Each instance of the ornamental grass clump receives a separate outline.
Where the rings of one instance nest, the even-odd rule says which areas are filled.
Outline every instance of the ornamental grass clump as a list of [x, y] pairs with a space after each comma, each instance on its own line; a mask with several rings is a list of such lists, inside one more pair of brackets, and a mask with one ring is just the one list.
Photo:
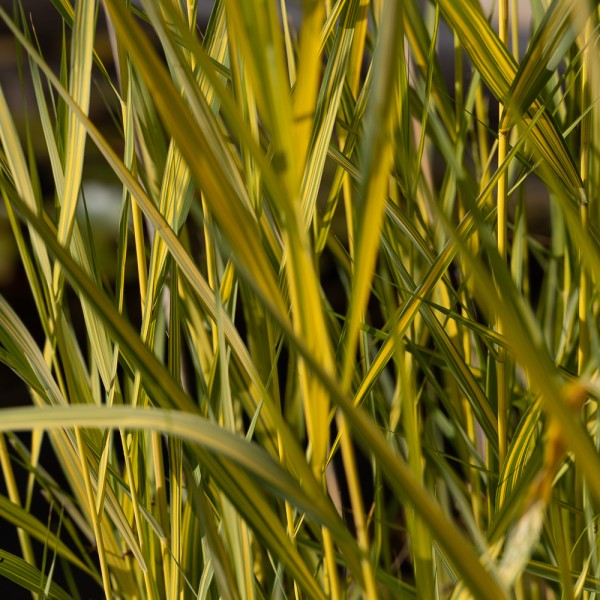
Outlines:
[[15, 548], [0, 550], [1, 586], [47, 598], [473, 598], [592, 597], [600, 591], [597, 515], [600, 498], [598, 417], [600, 218], [598, 3], [585, 0], [531, 0], [531, 23], [519, 21], [518, 3], [499, 0], [497, 18], [472, 0], [354, 0], [289, 2], [216, 0], [210, 10], [197, 0], [52, 2], [58, 23], [49, 52], [22, 5], [0, 15], [15, 45], [21, 92], [31, 108], [24, 113], [5, 84], [0, 95], [0, 189], [22, 294], [34, 308], [34, 318], [7, 291], [0, 296], [0, 360], [19, 377], [28, 394], [25, 407], [6, 397], [0, 410], [0, 519], [15, 537]]

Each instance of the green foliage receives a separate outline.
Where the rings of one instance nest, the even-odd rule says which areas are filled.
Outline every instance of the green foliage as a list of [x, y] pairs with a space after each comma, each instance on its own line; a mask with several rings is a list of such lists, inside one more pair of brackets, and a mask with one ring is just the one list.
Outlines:
[[[0, 408], [0, 464], [6, 490], [0, 497], [0, 518], [17, 530], [22, 556], [0, 550], [0, 574], [40, 597], [76, 599], [83, 574], [108, 598], [527, 598], [548, 593], [569, 598], [600, 592], [597, 509], [600, 499], [598, 419], [600, 225], [600, 64], [597, 3], [579, 0], [532, 1], [532, 33], [519, 61], [517, 14], [509, 13], [514, 45], [477, 3], [470, 1], [305, 0], [299, 24], [286, 21], [294, 2], [216, 0], [207, 23], [197, 20], [203, 2], [166, 0], [79, 2], [53, 1], [64, 27], [60, 65], [46, 58], [22, 10], [0, 16], [17, 43], [37, 109], [22, 123], [0, 89], [0, 188], [10, 230], [44, 335], [40, 344], [23, 323], [24, 315], [0, 295], [0, 359], [25, 383], [32, 406]], [[87, 185], [93, 172], [102, 172], [117, 196], [118, 221], [102, 230]], [[98, 122], [94, 89], [101, 89], [117, 128]], [[58, 519], [43, 523], [31, 504], [41, 493]], [[452, 57], [439, 50], [443, 23], [455, 36]], [[49, 165], [52, 194], [44, 196], [39, 179], [40, 166]], [[48, 448], [61, 466], [60, 480], [45, 469]], [[335, 485], [347, 490], [342, 511]], [[33, 432], [26, 446], [14, 433]], [[19, 470], [28, 478], [25, 489], [17, 483]], [[360, 469], [359, 450], [371, 468]], [[543, 213], [541, 229], [531, 215]]]

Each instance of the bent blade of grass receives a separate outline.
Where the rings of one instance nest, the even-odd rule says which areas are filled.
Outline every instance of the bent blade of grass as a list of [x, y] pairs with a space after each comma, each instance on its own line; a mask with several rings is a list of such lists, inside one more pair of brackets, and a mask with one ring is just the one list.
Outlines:
[[[256, 488], [254, 482], [256, 477], [268, 487], [304, 510], [311, 512], [316, 506], [306, 497], [297, 504], [297, 500], [303, 496], [291, 478], [262, 448], [198, 416], [180, 411], [168, 411], [160, 409], [141, 409], [123, 406], [103, 407], [71, 406], [63, 409], [41, 409], [34, 407], [3, 409], [0, 421], [0, 431], [15, 431], [41, 428], [48, 430], [70, 427], [83, 428], [113, 428], [156, 431], [188, 440], [219, 457], [211, 459], [203, 453], [199, 454], [200, 460], [206, 464], [220, 484], [226, 483], [224, 477], [228, 472], [232, 474], [224, 490], [239, 509], [255, 518], [249, 521], [274, 545], [273, 549], [297, 577], [300, 584], [317, 597], [323, 597], [300, 557], [293, 548], [284, 530]], [[243, 471], [225, 463], [224, 458], [243, 467]], [[29, 528], [32, 536], [38, 532], [31, 524]]]
[[[417, 487], [404, 467], [386, 446], [385, 440], [364, 417], [356, 417], [350, 404], [347, 400], [343, 406], [353, 424], [359, 423], [359, 434], [356, 439], [373, 447], [376, 456], [387, 463], [386, 471], [396, 492], [403, 496], [407, 494], [411, 501], [424, 517], [430, 527], [437, 531], [441, 528], [440, 543], [447, 551], [449, 555], [459, 566], [461, 573], [465, 573], [465, 577], [477, 590], [495, 590], [495, 583], [482, 568], [478, 561], [455, 528], [447, 522], [439, 510], [422, 490]], [[152, 369], [144, 369], [150, 382], [154, 381], [157, 386], [157, 397], [164, 398], [165, 394], [180, 403], [182, 391], [171, 383], [171, 378], [160, 377], [163, 368], [141, 343], [135, 333], [124, 326], [120, 317], [115, 316], [116, 322], [107, 324], [117, 334], [120, 344], [132, 359], [137, 353], [144, 358], [137, 359], [139, 366], [143, 367], [144, 363], [153, 365]], [[44, 236], [45, 242], [59, 257], [65, 268], [77, 285], [80, 292], [85, 293], [102, 311], [106, 320], [110, 318], [114, 309], [111, 303], [101, 297], [98, 292], [86, 279], [70, 258], [56, 242], [52, 235]], [[323, 382], [329, 382], [327, 386], [330, 391], [341, 402], [345, 402], [337, 387], [322, 370], [322, 366], [310, 361], [311, 355], [307, 351], [303, 355], [315, 373], [319, 373]], [[48, 233], [47, 227], [42, 225], [37, 217], [22, 204], [21, 209], [27, 216], [29, 221], [36, 224], [42, 234]], [[97, 410], [92, 407], [79, 407], [85, 409]], [[182, 409], [188, 405], [185, 400]]]
[[[137, 180], [123, 164], [96, 128], [78, 108], [44, 61], [26, 39], [15, 27], [4, 11], [0, 7], [0, 16], [5, 22], [71, 109], [86, 126], [89, 135], [104, 156], [116, 175], [139, 205], [158, 233], [164, 240], [178, 266], [212, 320], [216, 321], [216, 309], [214, 293], [175, 234]], [[223, 315], [223, 325], [226, 338], [238, 361], [242, 372], [252, 383], [264, 401], [265, 410], [260, 412], [275, 421], [274, 429], [285, 432], [286, 428], [279, 412], [272, 404], [239, 333], [228, 316]], [[249, 282], [265, 306], [271, 309], [282, 326], [288, 325], [287, 317], [278, 310], [273, 308], [272, 299], [261, 295], [260, 290], [254, 287], [254, 282], [251, 278]], [[299, 458], [302, 454], [289, 438], [286, 453], [291, 452], [290, 458], [291, 464], [301, 468], [305, 461]], [[46, 230], [46, 240], [67, 262], [72, 261], [56, 243], [55, 237]], [[23, 205], [22, 209], [40, 226], [45, 226]], [[87, 281], [84, 287], [92, 297], [96, 295]], [[19, 198], [10, 198], [16, 208], [21, 204]], [[120, 322], [120, 317], [113, 316], [112, 323]], [[302, 480], [309, 481], [312, 479], [303, 475]]]
[[[281, 203], [287, 220], [287, 226], [285, 240], [290, 253], [287, 262], [289, 287], [296, 330], [306, 337], [314, 351], [321, 356], [324, 364], [332, 364], [331, 351], [328, 344], [323, 343], [326, 338], [323, 317], [319, 301], [318, 287], [308, 248], [307, 236], [298, 225], [297, 210], [285, 197]], [[320, 425], [325, 422], [328, 411], [328, 399], [319, 388], [318, 383], [314, 382], [301, 364], [300, 369], [304, 392], [306, 420], [313, 451], [312, 458], [314, 472], [319, 473], [325, 456], [328, 437], [328, 431]], [[252, 249], [245, 250], [263, 258], [263, 265], [267, 264], [266, 254], [255, 252], [261, 245], [257, 239]], [[222, 214], [225, 208], [224, 203], [233, 201], [230, 193], [217, 200]], [[252, 277], [256, 282], [268, 274], [254, 271]], [[205, 101], [199, 99], [199, 108], [194, 113], [200, 118]], [[211, 210], [215, 211], [214, 199], [210, 203], [210, 194], [205, 194]], [[229, 217], [234, 220], [240, 216], [234, 217], [235, 208], [229, 207]], [[195, 86], [188, 90], [188, 97], [194, 98]], [[276, 296], [266, 295], [272, 301], [281, 298], [278, 292]], [[204, 120], [207, 131], [211, 129], [212, 123]], [[240, 188], [240, 196], [246, 199], [246, 191]], [[240, 179], [236, 171], [234, 180]], [[196, 170], [196, 180], [201, 181]], [[167, 43], [168, 39], [163, 38], [163, 43]], [[178, 140], [180, 147], [184, 141]], [[175, 56], [174, 47], [171, 56]], [[219, 225], [224, 225], [222, 218]], [[279, 173], [280, 177], [286, 178]]]
[[[274, 186], [266, 176], [267, 185], [274, 191], [272, 197], [277, 211], [284, 215], [285, 229], [282, 236], [287, 250], [285, 264], [292, 307], [291, 313], [296, 331], [308, 340], [315, 353], [321, 356], [324, 364], [332, 364], [331, 351], [326, 341], [324, 321], [320, 304], [318, 283], [309, 248], [308, 236], [300, 224], [299, 212], [295, 200], [297, 192], [297, 165], [287, 164], [294, 158], [288, 132], [284, 131], [285, 124], [291, 124], [287, 103], [282, 97], [287, 98], [289, 90], [282, 77], [275, 72], [258, 68], [262, 62], [269, 64], [271, 60], [279, 64], [277, 56], [265, 56], [263, 48], [256, 48], [255, 36], [246, 40], [248, 23], [257, 18], [256, 29], [278, 37], [271, 29], [272, 25], [269, 15], [238, 14], [231, 9], [228, 13], [230, 27], [241, 35], [235, 42], [248, 51], [257, 51], [254, 56], [245, 56], [244, 64], [249, 70], [243, 74], [253, 82], [252, 87], [263, 84], [264, 97], [256, 99], [259, 107], [263, 109], [268, 106], [273, 114], [262, 115], [265, 123], [272, 122], [275, 129], [271, 131], [271, 147], [273, 168], [280, 183]], [[315, 472], [319, 474], [327, 445], [328, 431], [323, 427], [328, 411], [328, 398], [300, 364], [299, 368], [304, 391], [306, 421], [313, 450], [312, 457]], [[269, 175], [272, 169], [266, 169], [265, 176]], [[273, 92], [278, 85], [280, 89], [278, 93]], [[257, 251], [258, 246], [254, 246], [253, 253]], [[262, 40], [259, 45], [264, 45], [266, 41]], [[260, 80], [251, 79], [258, 76]], [[244, 44], [249, 44], [250, 50]]]
[[[63, 265], [65, 271], [80, 293], [84, 294], [97, 309], [102, 316], [108, 330], [112, 332], [120, 346], [123, 358], [130, 368], [137, 368], [141, 374], [148, 393], [155, 401], [170, 407], [175, 406], [185, 415], [194, 414], [197, 410], [189, 398], [151, 351], [143, 344], [129, 323], [119, 315], [113, 305], [85, 274], [81, 271], [62, 247], [58, 245], [54, 236], [25, 205], [21, 205], [21, 210], [42, 234], [49, 249], [54, 252]], [[345, 526], [313, 476], [299, 450], [295, 449], [292, 435], [287, 440], [288, 461], [296, 458], [296, 462], [288, 462], [290, 470], [294, 472], [302, 482], [302, 489], [294, 481], [294, 485], [298, 494], [283, 497], [289, 500], [291, 504], [301, 506], [331, 531], [343, 550], [352, 569], [357, 570], [355, 559], [357, 555], [356, 546]], [[287, 429], [279, 414], [276, 425], [283, 433]], [[310, 496], [310, 502], [306, 502], [307, 492]], [[292, 453], [288, 447], [294, 448]]]
[[[387, 447], [385, 439], [364, 416], [354, 409], [320, 365], [314, 362], [310, 352], [303, 351], [303, 356], [313, 372], [317, 373], [333, 397], [339, 402], [352, 425], [357, 428], [357, 438], [361, 444], [366, 444], [385, 465], [385, 470], [395, 491], [402, 496], [406, 494], [430, 527], [438, 533], [440, 543], [468, 582], [477, 590], [498, 590], [494, 581], [485, 571], [468, 545], [453, 525], [446, 521], [440, 510], [423, 490], [415, 483], [403, 464]], [[160, 377], [163, 368], [152, 355], [145, 356], [148, 351], [140, 342], [136, 334], [123, 325], [119, 317], [116, 324], [106, 323], [110, 328], [114, 328], [121, 346], [127, 350], [132, 359], [138, 353], [142, 358], [136, 359], [146, 375], [148, 382], [155, 382], [158, 397], [163, 399], [166, 395], [181, 404], [181, 391], [177, 386], [173, 386], [171, 378]], [[37, 217], [23, 205], [19, 208], [32, 223], [36, 224], [46, 243], [58, 256], [80, 291], [88, 296], [102, 310], [107, 320], [114, 310], [113, 305], [99, 296], [98, 291], [89, 284], [64, 250], [57, 245], [52, 235], [46, 236], [47, 228], [40, 223]], [[145, 369], [144, 364], [153, 365], [153, 369]], [[331, 527], [332, 523], [327, 524], [335, 534], [336, 528]], [[188, 400], [181, 406], [185, 410]], [[337, 540], [342, 544], [343, 536]]]
[[[286, 151], [288, 147], [288, 159], [291, 154], [288, 136], [281, 128], [289, 116], [279, 94], [277, 101], [279, 115], [273, 115], [278, 128], [271, 134], [277, 139], [271, 139], [274, 169], [278, 178], [284, 185], [270, 185], [277, 210], [284, 216], [286, 226], [283, 237], [287, 251], [286, 264], [294, 325], [299, 335], [305, 338], [315, 353], [321, 357], [324, 364], [332, 365], [331, 348], [324, 342], [327, 338], [319, 295], [319, 289], [309, 247], [308, 237], [300, 223], [299, 213], [295, 200], [297, 175], [287, 166]], [[319, 473], [326, 449], [328, 432], [322, 425], [328, 412], [328, 398], [300, 363], [301, 380], [304, 390], [306, 420], [313, 452], [312, 457], [315, 472]], [[240, 27], [242, 39], [235, 39], [244, 48], [243, 39], [248, 19], [257, 18], [246, 14], [241, 16], [230, 11], [229, 15], [234, 27]], [[267, 86], [264, 99], [267, 104], [274, 102], [270, 95], [277, 79], [277, 73], [261, 73], [261, 83]], [[258, 63], [271, 60], [268, 56], [264, 56], [262, 48], [254, 58], [246, 57], [246, 63], [251, 64], [255, 58]], [[270, 31], [271, 24], [268, 15], [257, 26], [258, 30]], [[280, 94], [287, 86], [280, 77]], [[257, 41], [248, 40], [253, 49]], [[267, 168], [265, 175], [271, 173]], [[270, 81], [263, 81], [266, 76]]]
[[[216, 309], [214, 305], [214, 295], [175, 235], [136, 182], [112, 153], [93, 126], [84, 119], [88, 126], [90, 134], [105, 152], [111, 163], [124, 178], [124, 182], [141, 202], [159, 233], [165, 240], [183, 272], [187, 275], [188, 279], [196, 293], [200, 292], [200, 298], [208, 302], [209, 313], [216, 319]], [[139, 347], [140, 342], [137, 336], [116, 312], [111, 302], [107, 301], [101, 293], [57, 243], [55, 237], [48, 229], [25, 205], [21, 205], [21, 210], [44, 232], [46, 244], [58, 254], [63, 265], [67, 265], [71, 277], [75, 277], [79, 289], [99, 308], [108, 329], [117, 334], [118, 340], [131, 352], [132, 346], [138, 348], [133, 354], [139, 356], [137, 352], [147, 353], [147, 350]], [[232, 323], [223, 316], [223, 321], [226, 335], [236, 356], [241, 359], [245, 372], [260, 391], [264, 389], [245, 347]], [[318, 485], [306, 470], [306, 464], [299, 448], [293, 443], [293, 437], [289, 437], [286, 447], [286, 452], [289, 456], [290, 464], [305, 484], [316, 490]], [[265, 402], [266, 414], [274, 420], [277, 431], [287, 431], [286, 426], [279, 413], [270, 402]], [[171, 399], [179, 398], [179, 407], [185, 410], [190, 408], [189, 399], [184, 399], [178, 386], [174, 386], [168, 395]], [[152, 374], [160, 373], [163, 368], [152, 358], [159, 366], [155, 369], [145, 370], [146, 374], [151, 376], [149, 381], [155, 381], [158, 398], [164, 397], [160, 391], [162, 384]], [[13, 198], [15, 208], [21, 204], [18, 198]], [[263, 399], [268, 400], [269, 396], [263, 391]], [[122, 335], [123, 331], [127, 331], [124, 339]], [[77, 107], [73, 104], [72, 109], [77, 111]], [[128, 352], [127, 361], [132, 356]]]

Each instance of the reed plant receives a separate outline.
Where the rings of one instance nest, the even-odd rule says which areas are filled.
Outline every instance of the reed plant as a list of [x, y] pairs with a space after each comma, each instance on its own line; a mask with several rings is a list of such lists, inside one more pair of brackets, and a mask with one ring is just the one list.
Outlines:
[[[594, 598], [600, 591], [597, 514], [600, 503], [599, 359], [600, 269], [600, 54], [598, 50], [598, 3], [585, 0], [531, 0], [532, 22], [526, 45], [519, 47], [517, 3], [499, 0], [500, 26], [473, 0], [304, 0], [299, 20], [289, 17], [299, 7], [284, 0], [215, 0], [207, 22], [198, 17], [206, 3], [196, 1], [52, 0], [64, 26], [55, 35], [59, 59], [50, 61], [23, 6], [0, 15], [16, 44], [24, 92], [30, 90], [35, 109], [19, 120], [4, 91], [0, 95], [0, 188], [7, 220], [43, 335], [33, 335], [19, 308], [0, 296], [0, 359], [18, 375], [29, 392], [30, 406], [0, 408], [1, 519], [17, 531], [20, 553], [0, 549], [0, 575], [39, 598], [468, 598]], [[107, 232], [96, 222], [85, 183], [97, 170], [118, 190], [118, 218]], [[98, 122], [98, 92], [114, 123]], [[51, 186], [40, 184], [41, 164], [49, 165]], [[31, 509], [41, 496], [51, 516]], [[58, 472], [47, 468], [50, 453], [58, 461]]]

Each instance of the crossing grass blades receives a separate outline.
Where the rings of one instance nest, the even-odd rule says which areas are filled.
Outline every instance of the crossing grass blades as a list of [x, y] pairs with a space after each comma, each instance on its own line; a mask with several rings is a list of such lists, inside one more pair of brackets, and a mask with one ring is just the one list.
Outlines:
[[[532, 24], [526, 47], [519, 47], [517, 2], [498, 1], [499, 21], [473, 1], [307, 0], [296, 20], [297, 4], [216, 0], [209, 17], [198, 1], [52, 1], [59, 22], [51, 58], [23, 6], [0, 15], [17, 47], [23, 90], [34, 108], [24, 116], [0, 93], [1, 186], [5, 218], [42, 334], [30, 332], [20, 306], [0, 296], [0, 357], [28, 390], [30, 406], [0, 409], [1, 519], [17, 533], [18, 551], [0, 550], [0, 576], [37, 597], [80, 598], [84, 580], [95, 598], [593, 598], [600, 590], [597, 516], [600, 503], [599, 401], [600, 143], [598, 5], [586, 0], [531, 1]], [[103, 227], [88, 189], [90, 179], [103, 179], [118, 217]], [[543, 214], [539, 231], [532, 211]], [[32, 510], [42, 497], [46, 510]]]

